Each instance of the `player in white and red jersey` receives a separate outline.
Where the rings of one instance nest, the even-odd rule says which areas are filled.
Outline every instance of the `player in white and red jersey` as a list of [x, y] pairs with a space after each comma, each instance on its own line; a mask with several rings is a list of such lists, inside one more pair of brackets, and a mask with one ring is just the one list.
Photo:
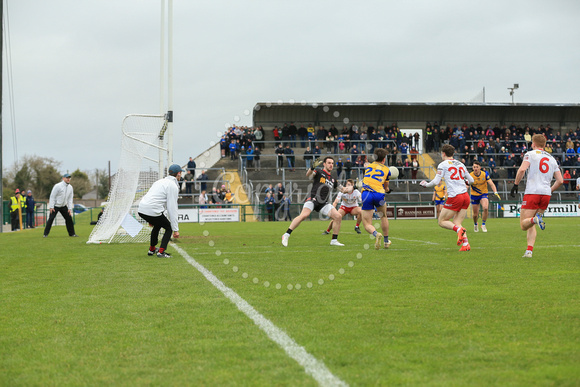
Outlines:
[[439, 226], [443, 228], [455, 231], [457, 234], [457, 245], [461, 246], [460, 251], [469, 251], [470, 247], [467, 236], [466, 230], [461, 224], [466, 215], [470, 200], [469, 196], [467, 192], [466, 179], [470, 184], [474, 182], [473, 178], [468, 172], [464, 164], [454, 159], [455, 148], [452, 145], [446, 144], [441, 148], [441, 154], [443, 161], [438, 165], [436, 177], [430, 182], [424, 180], [419, 183], [424, 187], [433, 187], [439, 184], [442, 178], [445, 182], [447, 189], [448, 198], [442, 210], [438, 219]]
[[[532, 137], [532, 151], [527, 152], [517, 173], [510, 195], [514, 198], [518, 191], [518, 186], [527, 170], [528, 176], [520, 213], [520, 225], [522, 230], [527, 231], [527, 249], [522, 257], [532, 257], [533, 248], [535, 243], [537, 232], [534, 226], [536, 223], [543, 231], [545, 228], [545, 223], [542, 216], [550, 201], [552, 192], [563, 184], [563, 176], [555, 159], [547, 152], [543, 150], [546, 143], [546, 138], [541, 134], [537, 134]], [[551, 183], [554, 176], [556, 180], [553, 185]]]
[[[335, 200], [332, 205], [336, 208], [336, 206], [340, 201], [340, 207], [338, 211], [343, 218], [347, 214], [351, 214], [357, 221], [355, 226], [355, 230], [358, 234], [362, 234], [359, 226], [361, 222], [361, 210], [360, 203], [362, 203], [362, 199], [361, 194], [359, 190], [354, 188], [354, 182], [351, 178], [346, 181], [346, 187], [353, 187], [354, 190], [350, 193], [345, 193], [339, 192]], [[327, 229], [322, 234], [329, 234], [331, 230], [333, 225], [332, 219]]]

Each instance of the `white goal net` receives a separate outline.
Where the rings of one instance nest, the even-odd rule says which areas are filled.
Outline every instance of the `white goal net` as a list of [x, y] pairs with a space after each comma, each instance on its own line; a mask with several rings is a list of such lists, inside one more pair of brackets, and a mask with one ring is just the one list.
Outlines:
[[105, 205], [103, 214], [94, 228], [87, 243], [111, 243], [144, 242], [149, 241], [150, 228], [145, 221], [140, 218], [137, 212], [139, 202], [155, 181], [161, 178], [166, 167], [167, 149], [167, 142], [164, 135], [167, 127], [166, 117], [162, 115], [141, 115], [133, 114], [125, 117], [122, 124], [122, 138], [121, 153], [117, 172], [113, 177], [108, 199]]

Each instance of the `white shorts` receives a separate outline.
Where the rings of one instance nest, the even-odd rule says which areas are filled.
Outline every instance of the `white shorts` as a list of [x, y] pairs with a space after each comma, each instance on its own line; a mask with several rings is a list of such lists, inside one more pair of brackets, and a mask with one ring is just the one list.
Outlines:
[[309, 201], [305, 202], [304, 207], [312, 211], [316, 210], [320, 213], [325, 216], [328, 216], [330, 212], [334, 207], [331, 204], [327, 203], [323, 206], [320, 208], [315, 208], [317, 207], [313, 201], [309, 200]]

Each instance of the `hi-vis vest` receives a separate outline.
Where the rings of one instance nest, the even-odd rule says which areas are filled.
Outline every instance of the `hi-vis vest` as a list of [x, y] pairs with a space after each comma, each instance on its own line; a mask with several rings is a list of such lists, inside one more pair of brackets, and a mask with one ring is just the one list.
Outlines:
[[11, 197], [11, 207], [10, 211], [13, 212], [17, 211], [19, 206], [18, 202], [20, 202], [20, 205], [22, 209], [26, 208], [26, 204], [25, 199], [24, 201], [22, 197], [19, 199], [18, 199], [15, 196]]

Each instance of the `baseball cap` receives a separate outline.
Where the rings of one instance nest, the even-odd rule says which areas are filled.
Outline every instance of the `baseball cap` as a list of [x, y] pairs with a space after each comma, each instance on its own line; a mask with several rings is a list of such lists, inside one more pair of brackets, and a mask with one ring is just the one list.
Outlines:
[[170, 173], [176, 174], [182, 171], [182, 167], [177, 164], [172, 164], [168, 169]]
[[72, 176], [68, 173], [67, 173], [62, 176], [65, 178], [69, 178]]

